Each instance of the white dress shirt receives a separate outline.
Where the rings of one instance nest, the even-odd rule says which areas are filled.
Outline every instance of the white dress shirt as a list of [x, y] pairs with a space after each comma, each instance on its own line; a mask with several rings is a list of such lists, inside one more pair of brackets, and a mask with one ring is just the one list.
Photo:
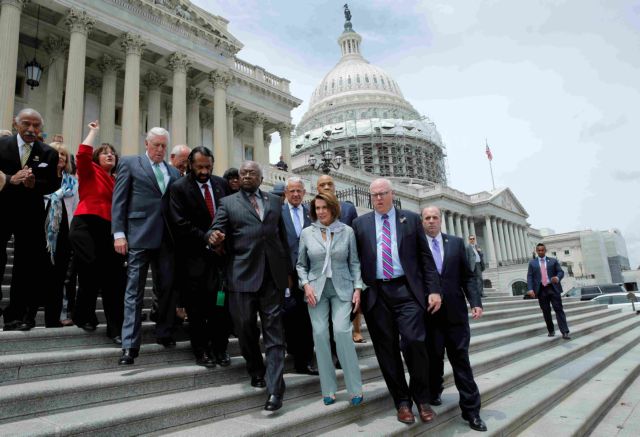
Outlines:
[[[405, 274], [399, 259], [396, 228], [396, 209], [393, 207], [387, 212], [390, 229], [392, 245], [391, 249], [393, 264], [393, 277], [399, 277]], [[382, 214], [380, 214], [376, 211], [374, 211], [375, 215], [376, 239], [377, 260], [376, 267], [376, 279], [384, 279], [382, 263], [382, 250], [381, 243], [383, 224]]]

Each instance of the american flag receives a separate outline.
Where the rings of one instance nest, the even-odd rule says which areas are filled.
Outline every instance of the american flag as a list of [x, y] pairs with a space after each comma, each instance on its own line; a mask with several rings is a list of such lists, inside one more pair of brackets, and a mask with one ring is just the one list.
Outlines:
[[487, 143], [486, 148], [486, 154], [489, 161], [492, 161], [493, 157], [491, 150]]

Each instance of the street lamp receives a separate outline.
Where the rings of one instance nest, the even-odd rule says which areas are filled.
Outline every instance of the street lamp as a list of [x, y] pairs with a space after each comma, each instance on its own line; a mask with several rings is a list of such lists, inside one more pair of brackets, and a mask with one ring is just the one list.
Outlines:
[[319, 161], [312, 153], [308, 159], [308, 164], [316, 170], [320, 170], [325, 174], [329, 174], [332, 168], [336, 170], [339, 169], [342, 163], [342, 156], [339, 155], [334, 157], [333, 151], [329, 149], [331, 130], [325, 130], [323, 138], [319, 141], [320, 151], [320, 157]]

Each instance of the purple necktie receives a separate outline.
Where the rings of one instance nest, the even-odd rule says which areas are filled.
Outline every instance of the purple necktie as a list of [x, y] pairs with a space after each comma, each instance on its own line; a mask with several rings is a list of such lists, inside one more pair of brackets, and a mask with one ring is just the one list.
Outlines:
[[434, 237], [432, 241], [433, 249], [433, 254], [435, 263], [439, 274], [442, 272], [442, 256], [438, 240]]
[[392, 279], [394, 271], [393, 266], [393, 262], [391, 248], [392, 243], [391, 236], [391, 231], [387, 213], [382, 216], [382, 233], [381, 238], [382, 260], [383, 273], [384, 279]]

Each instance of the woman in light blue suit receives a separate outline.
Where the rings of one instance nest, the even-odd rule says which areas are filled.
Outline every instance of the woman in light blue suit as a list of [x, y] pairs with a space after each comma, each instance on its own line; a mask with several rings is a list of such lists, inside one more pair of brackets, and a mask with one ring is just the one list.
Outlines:
[[361, 376], [355, 346], [352, 340], [350, 313], [354, 304], [353, 313], [359, 310], [362, 281], [355, 237], [352, 229], [338, 220], [340, 216], [340, 206], [336, 197], [329, 193], [320, 193], [311, 201], [310, 214], [315, 223], [301, 231], [297, 267], [300, 285], [304, 290], [313, 329], [313, 335], [324, 404], [329, 405], [334, 403], [337, 386], [336, 376], [329, 343], [329, 317], [332, 317], [334, 337], [336, 343], [338, 357], [343, 369], [347, 390], [350, 395], [352, 405], [359, 405], [363, 401]]

